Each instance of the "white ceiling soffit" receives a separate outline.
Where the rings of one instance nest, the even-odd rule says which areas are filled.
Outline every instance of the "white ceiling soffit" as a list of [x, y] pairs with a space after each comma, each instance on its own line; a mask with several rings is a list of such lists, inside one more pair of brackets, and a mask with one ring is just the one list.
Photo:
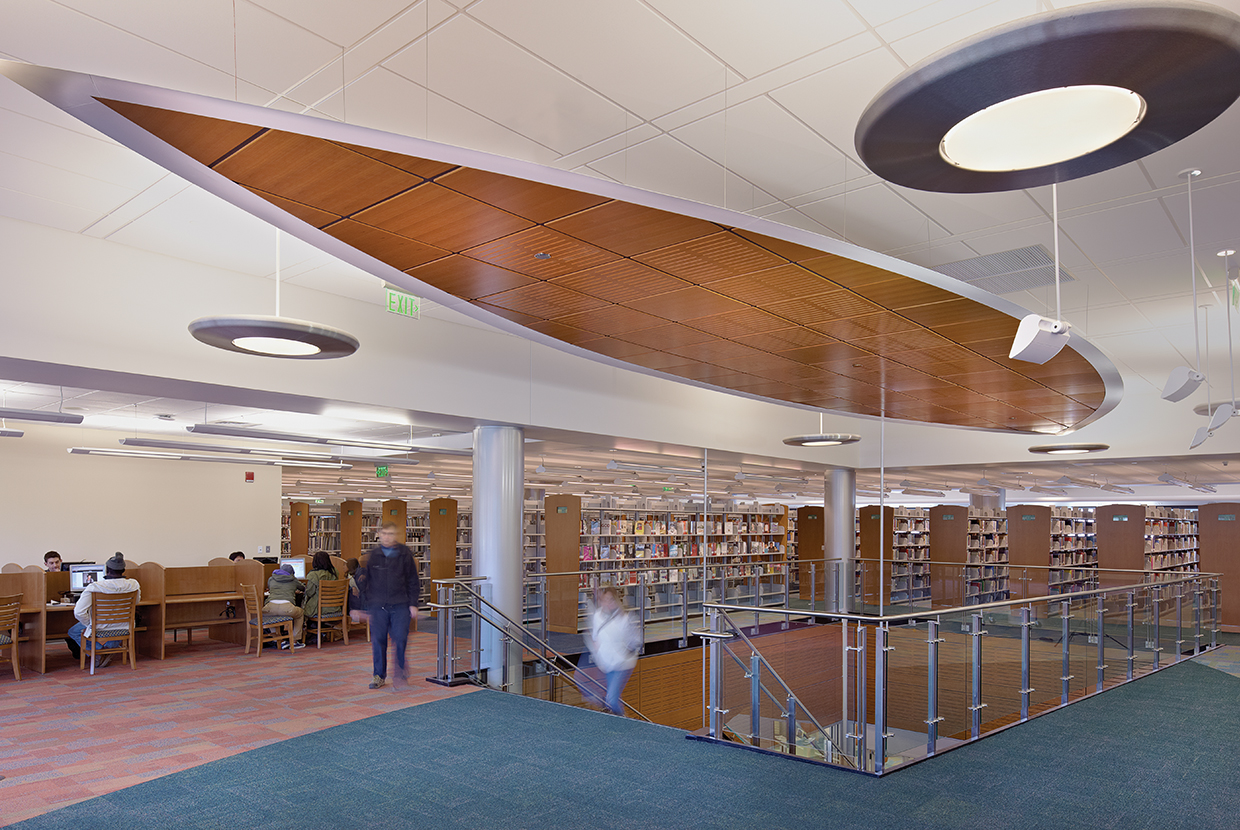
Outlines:
[[[99, 97], [233, 121], [394, 152], [521, 178], [749, 230], [877, 267], [951, 292], [1020, 319], [1031, 311], [977, 287], [914, 264], [825, 236], [741, 213], [546, 166], [345, 123], [108, 78], [0, 60], [0, 73], [56, 106], [177, 175], [319, 249], [369, 273], [492, 326], [561, 351], [620, 368], [718, 391], [715, 387], [621, 361], [571, 345], [526, 328], [419, 281], [305, 223], [164, 143], [97, 100]], [[1077, 425], [1078, 429], [1112, 411], [1122, 398], [1123, 384], [1117, 366], [1089, 341], [1074, 335], [1071, 346], [1099, 372], [1107, 389], [1103, 402], [1092, 415]], [[730, 393], [765, 401], [770, 399], [726, 389]], [[784, 405], [819, 411], [814, 407], [779, 401]]]

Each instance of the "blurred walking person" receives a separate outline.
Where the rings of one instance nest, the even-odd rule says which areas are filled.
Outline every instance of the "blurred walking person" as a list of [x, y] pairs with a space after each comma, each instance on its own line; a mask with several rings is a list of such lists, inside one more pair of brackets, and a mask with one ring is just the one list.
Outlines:
[[606, 696], [602, 703], [607, 710], [617, 715], [623, 715], [622, 692], [637, 662], [637, 657], [642, 645], [642, 635], [634, 614], [623, 606], [623, 598], [619, 589], [613, 586], [604, 586], [599, 590], [598, 603], [591, 617], [590, 631], [586, 634], [586, 642], [595, 665], [605, 674]]
[[392, 521], [383, 524], [379, 532], [379, 543], [367, 553], [364, 564], [359, 567], [356, 580], [363, 604], [369, 614], [372, 637], [373, 678], [368, 688], [377, 689], [386, 685], [388, 675], [387, 646], [390, 637], [395, 665], [394, 683], [399, 689], [407, 684], [406, 653], [408, 635], [412, 621], [417, 619], [417, 606], [420, 596], [420, 581], [413, 553], [405, 544], [397, 542], [397, 527]]

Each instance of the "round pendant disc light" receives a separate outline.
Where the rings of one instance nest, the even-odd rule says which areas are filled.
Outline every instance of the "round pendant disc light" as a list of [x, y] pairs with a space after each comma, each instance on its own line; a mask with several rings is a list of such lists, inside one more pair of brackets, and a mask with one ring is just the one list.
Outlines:
[[[888, 181], [920, 190], [963, 193], [1007, 191], [1072, 180], [1131, 162], [1171, 145], [1209, 124], [1240, 97], [1240, 17], [1223, 9], [1192, 2], [1109, 2], [1078, 6], [1039, 16], [971, 38], [911, 68], [881, 92], [864, 111], [855, 133], [855, 146], [868, 168]], [[1035, 135], [1011, 136], [1032, 118], [1041, 119], [1034, 132], [1051, 132], [1049, 141]], [[1078, 123], [1071, 113], [1083, 107], [1091, 111]], [[1052, 106], [1068, 110], [1049, 119], [1045, 113]], [[979, 147], [996, 141], [1007, 146]]]
[[1041, 445], [1029, 447], [1029, 452], [1039, 454], [1065, 455], [1101, 452], [1110, 449], [1109, 445], [1102, 444], [1078, 443], [1076, 444], [1063, 444]]
[[235, 315], [224, 317], [204, 317], [191, 322], [188, 330], [197, 340], [220, 349], [253, 355], [297, 359], [329, 359], [352, 355], [359, 346], [359, 341], [347, 332], [317, 323], [289, 318], [257, 315]]
[[783, 443], [791, 446], [814, 447], [835, 446], [859, 442], [861, 436], [853, 434], [813, 434], [784, 438]]

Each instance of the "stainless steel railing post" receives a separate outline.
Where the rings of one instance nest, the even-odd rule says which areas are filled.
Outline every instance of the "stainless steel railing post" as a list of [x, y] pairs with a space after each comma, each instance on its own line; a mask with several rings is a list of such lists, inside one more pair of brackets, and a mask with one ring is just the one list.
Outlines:
[[754, 594], [754, 617], [752, 633], [755, 635], [758, 633], [760, 625], [760, 611], [761, 603], [760, 590], [761, 584], [758, 566], [751, 566], [751, 576]]
[[867, 632], [863, 623], [858, 622], [856, 629], [856, 644], [855, 648], [856, 658], [856, 730], [853, 736], [856, 742], [856, 757], [857, 769], [865, 769], [867, 734], [867, 677], [866, 650]]
[[1195, 656], [1201, 653], [1202, 629], [1202, 616], [1201, 601], [1202, 593], [1200, 580], [1193, 582], [1193, 612], [1194, 638], [1193, 655]]
[[[835, 594], [838, 598], [840, 589], [840, 564], [837, 560], [833, 565], [834, 575], [833, 585], [835, 589]], [[838, 601], [834, 602], [830, 601], [828, 594], [828, 587], [824, 581], [824, 610], [828, 611], [833, 610], [831, 606], [836, 606], [835, 610], [842, 610], [838, 608]]]
[[972, 638], [972, 704], [969, 708], [971, 712], [971, 739], [981, 738], [981, 710], [988, 705], [981, 701], [982, 688], [982, 660], [981, 638], [986, 632], [982, 627], [983, 616], [975, 613], [972, 617], [973, 622], [971, 634]]
[[448, 674], [448, 617], [446, 597], [446, 586], [440, 584], [437, 588], [437, 598], [439, 606], [436, 612], [437, 622], [437, 650], [436, 675], [442, 682], [452, 679]]
[[472, 613], [471, 630], [471, 669], [476, 679], [480, 676], [482, 668], [482, 598], [475, 593], [471, 592]]
[[875, 663], [875, 733], [876, 737], [875, 752], [875, 773], [880, 775], [884, 772], [888, 733], [886, 731], [887, 697], [887, 652], [890, 650], [888, 646], [888, 626], [885, 622], [879, 624], [876, 630]]
[[[783, 568], [784, 602], [783, 604], [785, 608], [790, 607], [790, 577], [791, 569], [785, 560]], [[781, 630], [787, 630], [789, 625], [787, 616], [782, 616], [780, 626]]]
[[449, 583], [446, 591], [447, 607], [444, 611], [445, 615], [445, 623], [442, 627], [442, 636], [447, 637], [447, 648], [449, 656], [448, 667], [450, 672], [445, 679], [456, 678], [458, 657], [456, 647], [456, 641], [454, 627], [455, 622], [456, 588], [455, 584]]
[[[711, 637], [709, 651], [710, 655], [709, 708], [710, 719], [709, 732], [710, 737], [720, 739], [722, 735], [722, 711], [720, 697], [723, 685], [722, 678], [723, 674], [722, 643], [718, 637]], [[719, 610], [711, 608], [710, 615], [710, 632], [720, 634]]]
[[1070, 601], [1061, 601], [1061, 610], [1062, 631], [1061, 638], [1062, 649], [1061, 698], [1061, 705], [1067, 705], [1070, 689], [1070, 680], [1074, 678], [1070, 673], [1070, 627], [1069, 622], [1071, 618], [1070, 611]]
[[1213, 576], [1210, 580], [1211, 602], [1211, 648], [1217, 648], [1217, 635], [1219, 631], [1219, 580]]
[[679, 648], [686, 648], [688, 644], [689, 631], [688, 626], [688, 570], [681, 570], [681, 609], [682, 637], [679, 643]]
[[501, 644], [502, 653], [501, 662], [502, 681], [500, 685], [500, 689], [505, 692], [509, 692], [509, 680], [510, 644], [511, 639], [508, 627], [506, 624], [502, 629]]
[[545, 571], [540, 575], [540, 637], [545, 643], [548, 638], [548, 615], [547, 611], [548, 607], [548, 580]]
[[638, 653], [645, 654], [646, 629], [647, 607], [646, 574], [647, 573], [643, 572], [638, 575], [637, 589], [638, 599], [639, 628], [642, 644]]
[[1101, 692], [1104, 686], [1105, 676], [1105, 671], [1108, 667], [1105, 661], [1105, 594], [1099, 594], [1097, 598], [1097, 671], [1096, 691]]
[[797, 752], [797, 719], [796, 715], [797, 701], [794, 695], [790, 693], [786, 699], [786, 723], [785, 727], [786, 737], [786, 746], [788, 754], [796, 756]]
[[944, 719], [937, 714], [938, 695], [937, 688], [939, 660], [939, 646], [944, 640], [938, 636], [939, 630], [939, 622], [935, 620], [928, 621], [927, 641], [927, 717], [925, 722], [927, 727], [927, 757], [935, 754], [937, 743], [938, 723]]
[[1127, 595], [1127, 671], [1126, 678], [1128, 682], [1134, 678], [1135, 648], [1135, 619], [1136, 597], [1135, 591], [1129, 591]]
[[1153, 669], [1158, 671], [1160, 664], [1160, 654], [1162, 650], [1161, 643], [1161, 586], [1155, 585], [1153, 589], [1154, 596], [1153, 601], [1154, 634], [1153, 649]]
[[1175, 662], [1180, 662], [1183, 658], [1183, 601], [1184, 583], [1179, 583], [1176, 587], [1176, 595], [1175, 599], [1176, 607], [1176, 615], [1177, 627], [1175, 645], [1176, 643], [1176, 651]]
[[750, 728], [750, 735], [751, 745], [757, 747], [761, 746], [761, 659], [757, 652], [751, 652], [750, 666], [748, 676], [750, 683], [750, 705], [751, 709]]
[[1030, 686], [1030, 629], [1033, 624], [1031, 620], [1031, 607], [1020, 608], [1021, 618], [1021, 687], [1020, 691], [1021, 697], [1021, 721], [1027, 721], [1029, 717], [1029, 696], [1034, 689]]
[[816, 604], [816, 563], [810, 563], [810, 579], [811, 583], [810, 598], [810, 611], [817, 611]]

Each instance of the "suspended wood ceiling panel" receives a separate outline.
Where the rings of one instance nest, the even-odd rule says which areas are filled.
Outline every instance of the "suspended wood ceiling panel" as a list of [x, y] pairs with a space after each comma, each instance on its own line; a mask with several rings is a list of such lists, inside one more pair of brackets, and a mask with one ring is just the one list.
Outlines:
[[641, 367], [739, 392], [833, 410], [917, 421], [1003, 430], [1046, 431], [1075, 426], [1095, 412], [1106, 397], [1105, 382], [1093, 365], [1070, 347], [1042, 366], [1007, 359], [1018, 320], [978, 302], [871, 265], [753, 232], [537, 182], [330, 140], [102, 98], [103, 103], [154, 135], [297, 218], [421, 281], [544, 335]]

